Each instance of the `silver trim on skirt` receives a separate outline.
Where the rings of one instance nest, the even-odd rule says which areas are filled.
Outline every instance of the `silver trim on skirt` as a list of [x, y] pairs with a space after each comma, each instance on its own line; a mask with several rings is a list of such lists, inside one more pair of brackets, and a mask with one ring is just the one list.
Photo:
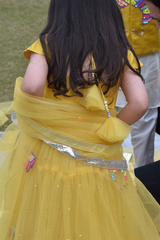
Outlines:
[[87, 164], [93, 166], [103, 168], [112, 169], [123, 170], [128, 169], [128, 165], [127, 164], [128, 160], [131, 156], [131, 154], [125, 154], [125, 158], [127, 157], [128, 159], [120, 161], [114, 160], [108, 160], [100, 158], [86, 156], [82, 154], [74, 149], [68, 146], [51, 142], [43, 140], [44, 142], [60, 152], [71, 158], [76, 161]]

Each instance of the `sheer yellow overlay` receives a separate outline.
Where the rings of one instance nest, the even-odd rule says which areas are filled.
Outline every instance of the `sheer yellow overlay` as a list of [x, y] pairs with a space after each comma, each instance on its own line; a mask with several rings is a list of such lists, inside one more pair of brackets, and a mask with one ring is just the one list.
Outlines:
[[[47, 140], [51, 142], [56, 142], [74, 147], [83, 154], [94, 157], [101, 157], [106, 160], [124, 160], [121, 144], [123, 140], [117, 141], [104, 140], [96, 133], [106, 121], [107, 114], [100, 110], [95, 113], [78, 104], [58, 101], [30, 96], [22, 92], [20, 88], [22, 79], [18, 78], [15, 89], [14, 108], [17, 113], [18, 126], [16, 122], [11, 125], [3, 136], [0, 146], [1, 153], [7, 152], [11, 148], [4, 163], [0, 169], [0, 227], [1, 239], [12, 239], [15, 232], [15, 240], [20, 239], [26, 240], [29, 239], [77, 239], [82, 238], [86, 240], [90, 239], [94, 240], [101, 239], [134, 239], [158, 239], [158, 235], [155, 226], [159, 227], [160, 215], [160, 207], [141, 183], [135, 179], [136, 186], [127, 170], [127, 180], [121, 171], [117, 171], [117, 181], [112, 180], [109, 169], [99, 168], [75, 161], [51, 147], [42, 140]], [[27, 172], [26, 166], [32, 153], [36, 157], [36, 161], [32, 168]], [[108, 136], [117, 135], [117, 133], [112, 132], [112, 124], [110, 121], [110, 131]], [[122, 121], [118, 121], [116, 127], [123, 125]], [[124, 123], [124, 130], [128, 127]], [[5, 157], [2, 153], [0, 157]], [[114, 116], [115, 112], [111, 112]]]
[[[123, 151], [121, 144], [130, 131], [130, 127], [116, 118], [116, 110], [110, 109], [111, 117], [109, 118], [105, 110], [101, 109], [103, 101], [98, 88], [94, 86], [86, 90], [83, 99], [73, 98], [46, 98], [48, 89], [46, 88], [43, 98], [31, 96], [26, 94], [21, 91], [22, 78], [18, 78], [16, 82], [13, 107], [17, 114], [17, 121], [10, 125], [2, 136], [0, 143], [0, 163], [4, 162], [0, 168], [0, 239], [5, 240], [59, 240], [95, 240], [99, 239], [120, 240], [155, 240], [159, 239], [157, 230], [160, 230], [160, 206], [142, 184], [127, 171], [120, 170], [113, 170], [113, 168], [97, 167], [73, 160], [72, 158], [60, 152], [64, 145], [67, 146], [85, 156], [93, 158], [103, 159], [104, 162], [125, 162]], [[59, 144], [59, 151], [52, 147], [49, 143]], [[111, 175], [115, 174], [115, 180]]]

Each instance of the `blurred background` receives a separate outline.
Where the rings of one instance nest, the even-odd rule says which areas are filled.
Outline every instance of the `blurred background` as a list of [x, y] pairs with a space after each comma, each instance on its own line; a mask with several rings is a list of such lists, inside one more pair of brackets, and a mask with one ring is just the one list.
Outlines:
[[[49, 4], [50, 0], [0, 0], [0, 102], [7, 102], [13, 100], [14, 86], [16, 78], [20, 76], [23, 77], [27, 66], [28, 62], [22, 55], [24, 49], [25, 49], [37, 39], [40, 33], [45, 26], [47, 21], [47, 16]], [[9, 125], [11, 121], [9, 119], [0, 129], [2, 132]]]

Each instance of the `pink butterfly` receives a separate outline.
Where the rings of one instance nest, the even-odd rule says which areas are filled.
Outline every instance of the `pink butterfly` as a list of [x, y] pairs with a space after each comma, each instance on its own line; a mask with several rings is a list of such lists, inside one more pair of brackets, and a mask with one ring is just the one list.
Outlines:
[[26, 168], [26, 172], [29, 172], [30, 168], [32, 168], [36, 161], [36, 158], [34, 154], [32, 153], [31, 153], [28, 158], [27, 161]]

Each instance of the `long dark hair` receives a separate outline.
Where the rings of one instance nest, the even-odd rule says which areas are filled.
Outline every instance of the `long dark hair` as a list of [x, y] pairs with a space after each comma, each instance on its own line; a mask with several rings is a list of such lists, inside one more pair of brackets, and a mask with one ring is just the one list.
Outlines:
[[[110, 87], [114, 87], [122, 76], [126, 64], [133, 72], [134, 72], [140, 76], [140, 66], [136, 55], [126, 37], [122, 17], [116, 0], [51, 0], [48, 15], [48, 22], [45, 28], [40, 35], [40, 39], [45, 55], [49, 67], [48, 78], [48, 86], [53, 89], [54, 95], [67, 95], [68, 90], [66, 83], [66, 77], [68, 66], [70, 70], [69, 83], [74, 95], [83, 96], [79, 90], [88, 86], [91, 83], [84, 78], [82, 69], [84, 62], [88, 55], [92, 54], [96, 65], [96, 70], [94, 70], [97, 79], [105, 85], [106, 85], [104, 92], [106, 94]], [[128, 49], [131, 50], [137, 60], [139, 68], [138, 72], [132, 68], [127, 58]], [[106, 77], [103, 79], [104, 72]], [[88, 69], [88, 73], [92, 71]]]

